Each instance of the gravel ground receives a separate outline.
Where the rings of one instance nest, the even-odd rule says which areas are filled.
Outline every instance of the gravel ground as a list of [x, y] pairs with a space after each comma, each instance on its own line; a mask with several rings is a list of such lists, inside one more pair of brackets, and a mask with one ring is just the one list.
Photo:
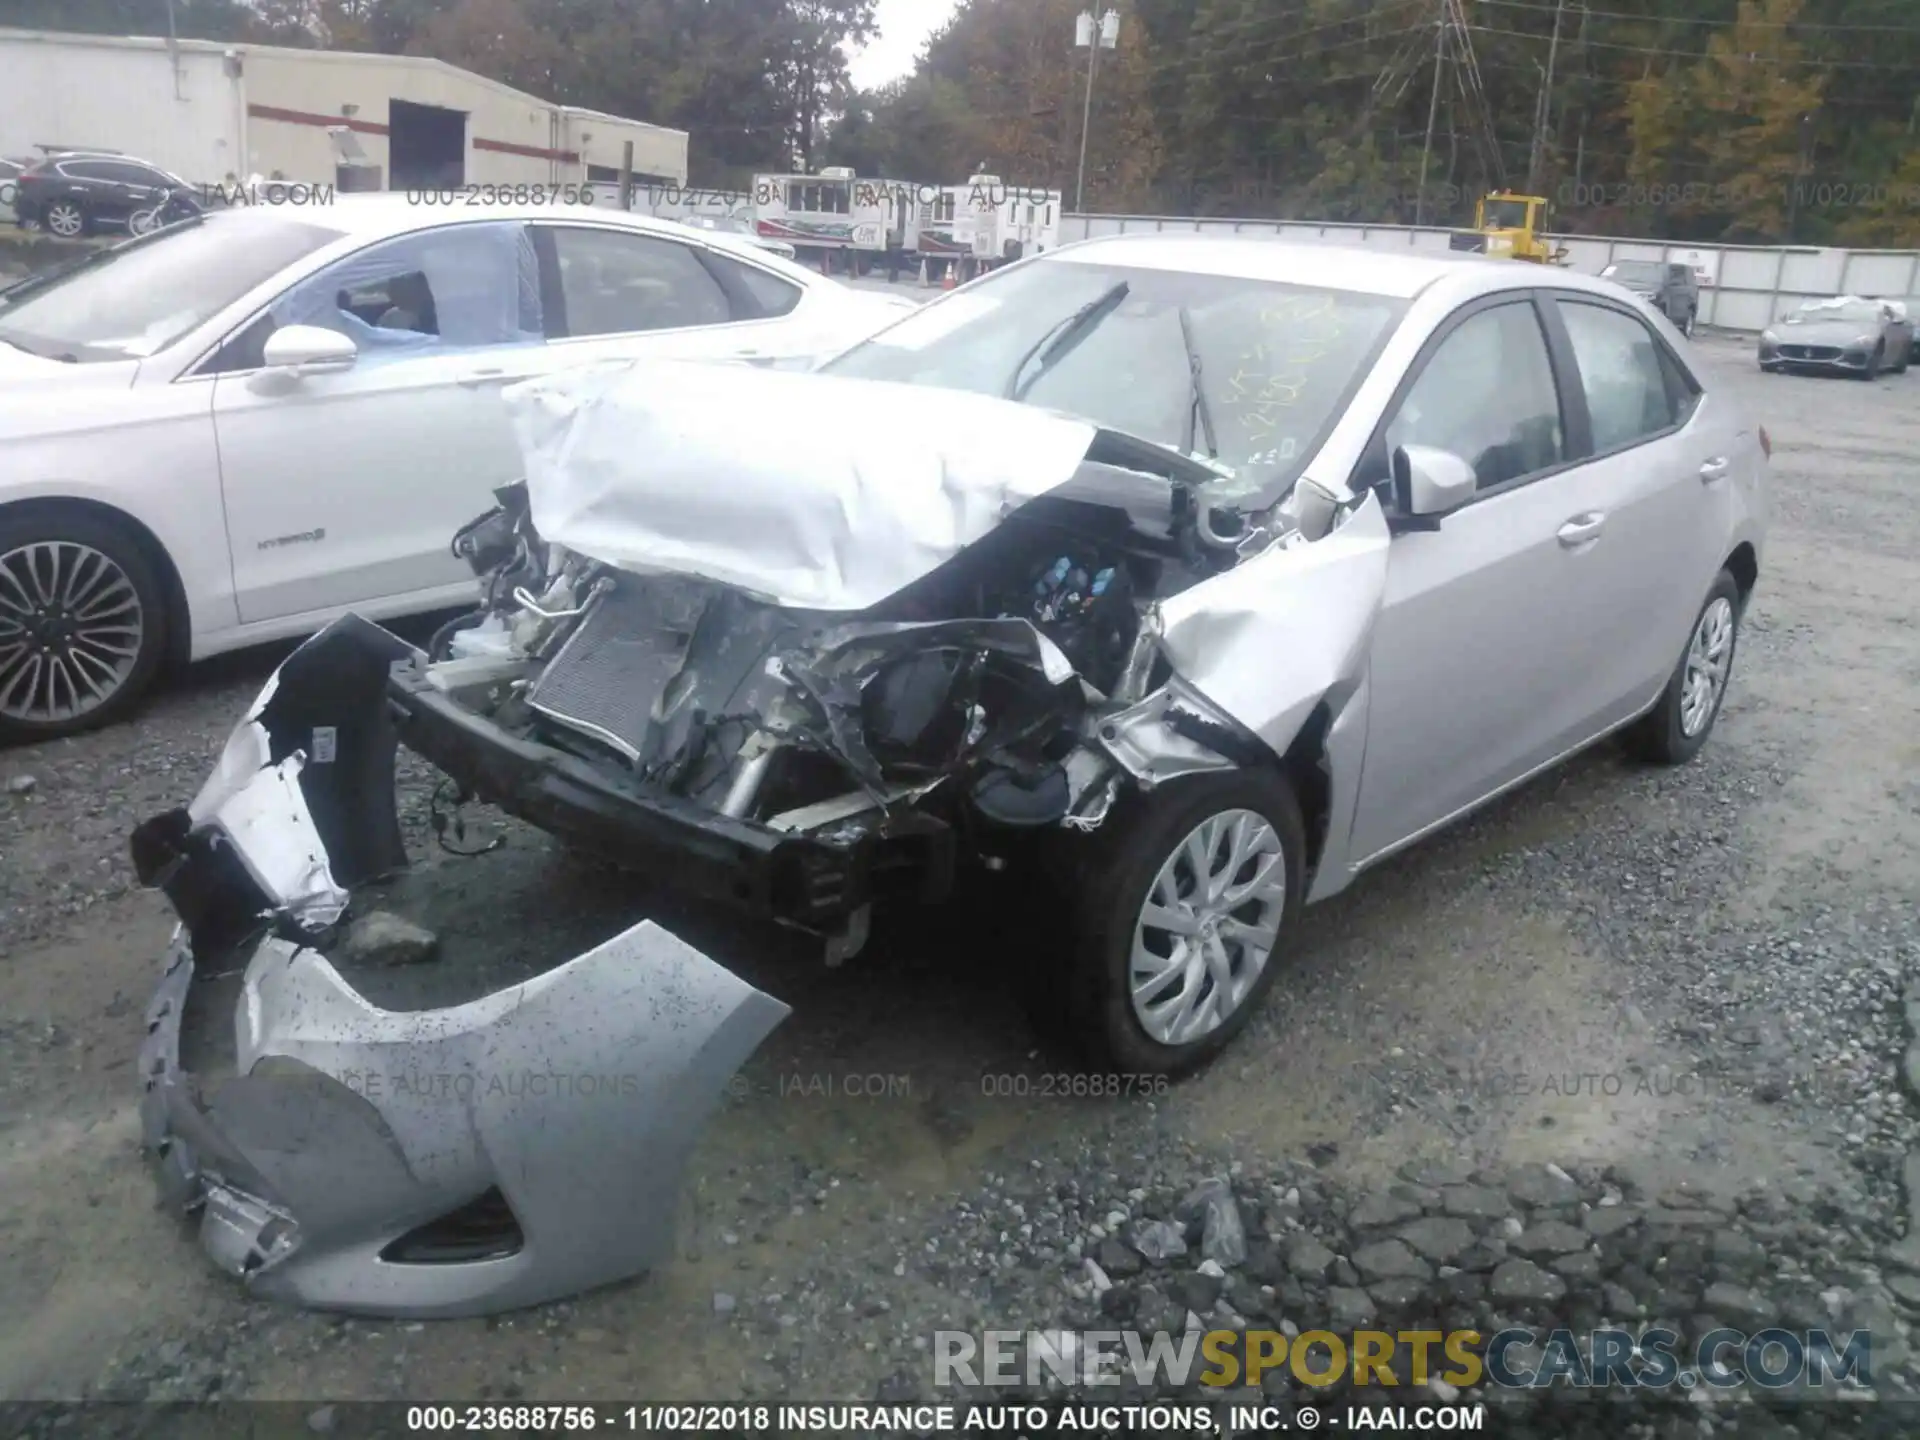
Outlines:
[[[795, 1009], [741, 1076], [692, 1165], [676, 1258], [645, 1280], [510, 1318], [419, 1327], [328, 1320], [245, 1302], [159, 1214], [136, 1159], [130, 1059], [169, 923], [164, 904], [134, 888], [124, 855], [130, 823], [193, 792], [230, 725], [283, 650], [205, 666], [130, 726], [0, 758], [0, 1288], [40, 1303], [0, 1314], [0, 1397], [240, 1395], [282, 1399], [875, 1398], [931, 1393], [930, 1334], [938, 1328], [1051, 1328], [1114, 1312], [1083, 1262], [1112, 1241], [1110, 1214], [1179, 1220], [1179, 1200], [1208, 1175], [1227, 1174], [1261, 1251], [1212, 1278], [1180, 1264], [1127, 1277], [1137, 1325], [1183, 1324], [1216, 1279], [1234, 1318], [1312, 1328], [1360, 1303], [1409, 1319], [1673, 1318], [1684, 1332], [1707, 1312], [1868, 1324], [1894, 1354], [1875, 1378], [1898, 1390], [1910, 1283], [1879, 1258], [1904, 1227], [1902, 1163], [1916, 1120], [1901, 1079], [1905, 985], [1920, 966], [1920, 731], [1918, 375], [1863, 384], [1760, 376], [1743, 346], [1704, 340], [1708, 367], [1744, 394], [1774, 435], [1778, 514], [1730, 699], [1713, 742], [1693, 766], [1656, 773], [1603, 748], [1532, 785], [1303, 917], [1291, 970], [1224, 1062], [1164, 1095], [1076, 1100], [1028, 1039], [1002, 968], [1023, 958], [996, 918], [964, 913], [931, 930], [896, 923], [852, 966], [824, 972], [794, 940], [633, 892], [631, 882], [557, 859], [536, 835], [502, 824], [503, 847], [477, 861], [437, 855], [427, 843], [425, 774], [403, 775], [403, 816], [420, 864], [390, 902], [441, 931], [447, 960], [383, 978], [385, 1004], [452, 971], [489, 985], [655, 914]], [[1359, 1256], [1380, 1239], [1351, 1212], [1413, 1184], [1413, 1213], [1447, 1204], [1407, 1166], [1456, 1164], [1498, 1187], [1563, 1166], [1578, 1196], [1473, 1215], [1474, 1242], [1653, 1198], [1705, 1220], [1657, 1222], [1564, 1274], [1561, 1299], [1502, 1298], [1498, 1264], [1453, 1274], [1368, 1272]], [[1822, 1434], [1862, 1407], [1825, 1406], [1783, 1417], [1683, 1403], [1657, 1433]], [[1308, 1277], [1270, 1263], [1292, 1220], [1353, 1270]], [[1556, 1414], [1538, 1434], [1633, 1434], [1608, 1410], [1605, 1423]], [[1764, 1267], [1733, 1242], [1689, 1237], [1741, 1233], [1765, 1249]], [[1673, 1205], [1682, 1178], [1714, 1200]]]

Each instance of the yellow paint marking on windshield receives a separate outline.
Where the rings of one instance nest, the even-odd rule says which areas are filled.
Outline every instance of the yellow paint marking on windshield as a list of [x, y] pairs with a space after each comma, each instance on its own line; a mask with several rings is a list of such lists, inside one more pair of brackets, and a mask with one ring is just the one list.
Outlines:
[[1313, 379], [1317, 364], [1334, 354], [1343, 335], [1342, 317], [1331, 295], [1293, 297], [1266, 302], [1256, 311], [1259, 325], [1266, 334], [1240, 354], [1220, 406], [1243, 429], [1251, 443], [1282, 441], [1283, 448], [1293, 446], [1298, 438], [1281, 431], [1289, 408], [1297, 405]]

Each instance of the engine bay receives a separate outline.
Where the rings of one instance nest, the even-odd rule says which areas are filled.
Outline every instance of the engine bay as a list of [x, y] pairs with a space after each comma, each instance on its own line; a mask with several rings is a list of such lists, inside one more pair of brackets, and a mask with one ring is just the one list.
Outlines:
[[1073, 822], [1084, 805], [1103, 811], [1119, 774], [1086, 748], [1094, 715], [1124, 709], [1167, 680], [1147, 622], [1154, 603], [1232, 565], [1232, 551], [1198, 549], [1124, 504], [1057, 496], [1029, 502], [990, 534], [876, 606], [854, 613], [793, 610], [693, 576], [612, 568], [544, 542], [532, 527], [524, 485], [498, 491], [499, 507], [462, 529], [453, 546], [482, 579], [483, 607], [443, 628], [429, 645], [428, 677], [465, 707], [520, 736], [616, 770], [648, 792], [684, 798], [721, 815], [787, 829], [884, 828], [904, 803], [943, 812], [971, 828], [1027, 829]]

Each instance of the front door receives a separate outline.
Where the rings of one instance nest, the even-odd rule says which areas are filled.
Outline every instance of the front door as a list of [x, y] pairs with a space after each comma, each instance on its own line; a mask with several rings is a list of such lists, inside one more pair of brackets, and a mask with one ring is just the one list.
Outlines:
[[1477, 496], [1431, 529], [1398, 532], [1390, 545], [1386, 589], [1371, 649], [1368, 738], [1352, 839], [1354, 855], [1365, 860], [1418, 835], [1550, 759], [1581, 723], [1586, 628], [1607, 590], [1607, 570], [1618, 550], [1607, 530], [1602, 484], [1586, 466], [1569, 465], [1567, 429], [1540, 318], [1531, 299], [1519, 298], [1471, 308], [1430, 352], [1386, 428], [1387, 448], [1413, 443], [1445, 449], [1473, 463], [1481, 484]]
[[[250, 327], [215, 382], [214, 411], [238, 605], [245, 624], [413, 595], [425, 607], [455, 599], [472, 575], [448, 549], [456, 528], [493, 504], [492, 490], [520, 478], [520, 452], [498, 391], [509, 381], [542, 372], [552, 364], [542, 335], [536, 266], [524, 225], [494, 221], [445, 225], [378, 243], [297, 284]], [[260, 347], [273, 329], [311, 324], [347, 333], [359, 347], [355, 364], [343, 372], [297, 376], [261, 365]]]

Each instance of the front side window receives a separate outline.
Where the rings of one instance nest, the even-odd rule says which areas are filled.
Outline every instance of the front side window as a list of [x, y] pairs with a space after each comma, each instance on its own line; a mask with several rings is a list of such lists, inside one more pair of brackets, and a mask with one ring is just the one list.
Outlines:
[[1557, 302], [1571, 342], [1591, 418], [1595, 453], [1604, 454], [1668, 430], [1677, 423], [1676, 395], [1652, 333], [1638, 319], [1608, 308], [1587, 303], [1562, 300]]
[[599, 228], [553, 227], [550, 232], [565, 315], [549, 318], [549, 333], [557, 338], [614, 335], [729, 323], [734, 316], [727, 295], [690, 246], [660, 237]]
[[542, 334], [537, 263], [524, 226], [510, 221], [440, 226], [381, 242], [344, 259], [296, 285], [269, 308], [275, 326], [312, 325], [339, 331], [355, 341], [365, 359], [443, 350], [541, 342]]
[[90, 256], [72, 269], [20, 287], [0, 299], [0, 340], [31, 352], [83, 362], [119, 360], [152, 355], [192, 332], [286, 267], [341, 237], [339, 231], [264, 211], [225, 212], [159, 231]]
[[[1019, 374], [1021, 399], [1174, 448], [1207, 453], [1206, 430], [1194, 405], [1193, 358], [1198, 358], [1203, 411], [1213, 421], [1217, 458], [1239, 473], [1220, 493], [1247, 496], [1281, 490], [1297, 478], [1341, 412], [1354, 385], [1403, 312], [1405, 303], [1389, 297], [1233, 277], [1044, 259], [1002, 270], [921, 309], [822, 367], [828, 373], [1006, 396]], [[1098, 302], [1100, 308], [1076, 341], [1047, 361], [1040, 357], [1078, 311]]]
[[103, 167], [107, 178], [117, 183], [133, 186], [162, 187], [171, 183], [161, 173], [140, 165], [123, 162], [115, 162]]
[[1502, 303], [1469, 316], [1451, 331], [1427, 360], [1387, 429], [1388, 446], [1419, 445], [1450, 451], [1474, 467], [1480, 489], [1492, 488], [1557, 465], [1566, 458], [1564, 429], [1544, 335], [1531, 301]]

